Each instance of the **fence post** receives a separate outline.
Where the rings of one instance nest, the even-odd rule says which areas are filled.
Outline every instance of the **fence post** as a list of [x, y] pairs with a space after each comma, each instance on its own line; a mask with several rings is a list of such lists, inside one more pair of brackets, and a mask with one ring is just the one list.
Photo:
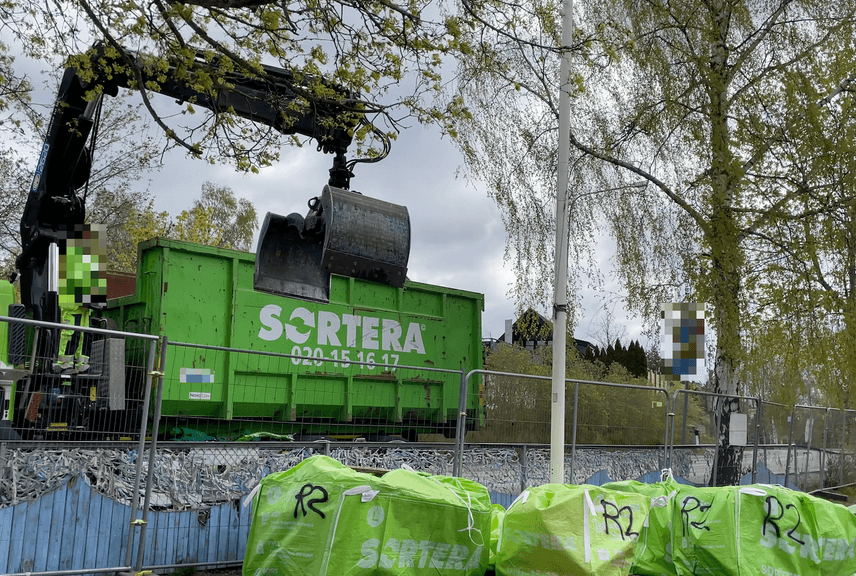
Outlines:
[[575, 382], [573, 410], [572, 438], [571, 447], [570, 470], [570, 483], [574, 484], [574, 468], [575, 458], [576, 442], [577, 430], [578, 408], [579, 382]]
[[[716, 417], [715, 421], [716, 425], [716, 441], [710, 485], [713, 487], [717, 486], [717, 471], [720, 442], [721, 411], [720, 407], [716, 401], [715, 405], [716, 413]], [[720, 402], [724, 402], [726, 398], [717, 396], [717, 400]]]
[[[769, 433], [764, 432], [764, 443], [763, 447], [764, 453], [764, 463], [765, 467], [769, 472], [768, 451], [768, 445], [770, 442], [770, 437]], [[763, 407], [765, 401], [761, 400], [761, 406]], [[776, 435], [778, 436], [778, 431], [776, 431]]]
[[670, 405], [669, 413], [667, 415], [667, 426], [668, 444], [669, 446], [668, 451], [667, 468], [671, 469], [671, 461], [673, 456], [674, 444], [675, 415], [674, 411], [678, 392], [677, 390], [672, 398], [672, 402]]
[[845, 450], [846, 442], [845, 443], [846, 435], [846, 410], [841, 410], [842, 416], [842, 434], [840, 444], [840, 465], [839, 486], [842, 486], [844, 483], [844, 463], [846, 456]]
[[811, 424], [811, 429], [807, 439], [805, 468], [803, 490], [807, 489], [809, 486], [810, 462], [811, 449], [814, 429], [813, 423], [814, 425], [813, 419], [811, 415], [811, 407], [809, 407], [809, 416]]
[[[684, 397], [684, 402], [682, 419], [682, 423], [681, 444], [686, 446], [686, 428], [688, 408], [688, 400], [689, 394], [685, 392]], [[689, 384], [687, 381], [685, 384], [685, 390], [689, 390]]]
[[520, 491], [521, 493], [525, 490], [528, 472], [528, 446], [524, 443], [522, 447], [521, 464], [521, 484]]
[[821, 454], [820, 477], [820, 488], [825, 488], [826, 455], [828, 444], [828, 419], [831, 408], [827, 406], [824, 418], [824, 426], [823, 449]]
[[664, 393], [666, 400], [666, 417], [664, 425], [664, 450], [662, 462], [660, 467], [662, 472], [662, 470], [670, 467], [669, 446], [669, 438], [670, 416], [672, 413], [672, 406], [671, 399], [668, 393], [664, 389]]
[[137, 521], [136, 517], [139, 509], [139, 493], [142, 471], [142, 462], [145, 446], [152, 386], [154, 379], [154, 365], [156, 354], [157, 340], [151, 340], [147, 363], [142, 412], [140, 422], [134, 485], [131, 502], [130, 526], [125, 561], [125, 566], [131, 566], [133, 561], [134, 528], [141, 526]]
[[[854, 442], [853, 449], [853, 459], [854, 469], [856, 469], [856, 442]], [[854, 475], [854, 477], [850, 480], [856, 482], [856, 475]], [[849, 411], [854, 412], [856, 415], [856, 411], [852, 410]]]
[[148, 516], [149, 512], [156, 456], [158, 435], [163, 395], [164, 373], [165, 375], [168, 344], [168, 338], [163, 335], [162, 340], [161, 358], [158, 371], [151, 374], [158, 376], [157, 390], [152, 422], [152, 437], [149, 447], [149, 464], [147, 473], [140, 543], [135, 565], [137, 574], [141, 572], [144, 558]]
[[762, 404], [760, 396], [756, 398], [756, 412], [755, 419], [756, 417], [755, 435], [753, 453], [752, 474], [751, 479], [751, 483], [754, 484], [756, 480], [757, 466], [757, 458], [759, 446], [760, 424], [762, 413]]
[[460, 477], [462, 473], [464, 442], [464, 436], [466, 428], [466, 413], [467, 377], [465, 369], [461, 368], [461, 382], [459, 392], [458, 415], [456, 423], [456, 429], [453, 468], [453, 476]]
[[[793, 439], [794, 424], [796, 412], [796, 406], [794, 406], [792, 410], [790, 421], [789, 433], [786, 456], [785, 485], [787, 487], [789, 476], [790, 470], [791, 450]], [[795, 469], [796, 467], [796, 457], [795, 459]], [[794, 451], [794, 452], [796, 456], [796, 452]]]

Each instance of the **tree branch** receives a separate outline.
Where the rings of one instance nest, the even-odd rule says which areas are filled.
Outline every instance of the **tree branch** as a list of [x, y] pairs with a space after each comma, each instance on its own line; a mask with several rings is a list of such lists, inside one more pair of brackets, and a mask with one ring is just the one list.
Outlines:
[[80, 0], [81, 5], [93, 23], [102, 33], [110, 45], [116, 49], [125, 61], [128, 67], [133, 73], [137, 83], [137, 90], [141, 95], [145, 106], [156, 123], [166, 134], [166, 136], [195, 155], [201, 154], [198, 147], [192, 145], [177, 136], [174, 131], [165, 124], [152, 106], [147, 95], [141, 72], [128, 55], [124, 48], [114, 38], [95, 14], [91, 7], [86, 0]]
[[625, 169], [647, 180], [656, 186], [671, 200], [686, 212], [706, 234], [710, 233], [710, 228], [709, 224], [702, 214], [700, 213], [681, 197], [670, 189], [666, 184], [651, 174], [627, 162], [611, 156], [607, 154], [601, 153], [579, 142], [571, 131], [569, 135], [571, 142], [577, 149], [589, 155], [611, 164]]

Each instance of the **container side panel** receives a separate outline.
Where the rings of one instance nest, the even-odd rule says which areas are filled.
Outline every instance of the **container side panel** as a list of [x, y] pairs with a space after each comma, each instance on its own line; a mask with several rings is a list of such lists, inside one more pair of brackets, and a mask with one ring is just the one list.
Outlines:
[[[253, 418], [287, 422], [314, 419], [335, 422], [367, 421], [448, 423], [457, 412], [460, 371], [482, 368], [480, 315], [484, 306], [481, 294], [409, 282], [403, 289], [334, 275], [331, 280], [331, 303], [322, 304], [253, 291], [254, 255], [159, 239], [148, 244], [141, 260], [138, 280], [140, 303], [132, 304], [128, 298], [122, 300], [124, 317], [134, 316], [142, 331], [166, 334], [171, 341], [258, 352], [254, 353], [172, 346], [166, 369], [163, 414], [170, 417]], [[432, 372], [424, 369], [458, 370], [454, 373]], [[479, 394], [468, 394], [471, 405]]]

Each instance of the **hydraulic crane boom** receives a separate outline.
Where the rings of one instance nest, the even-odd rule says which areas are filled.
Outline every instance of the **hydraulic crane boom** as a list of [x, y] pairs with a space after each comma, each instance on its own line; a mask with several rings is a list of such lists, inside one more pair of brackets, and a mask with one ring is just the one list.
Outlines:
[[[171, 62], [166, 72], [159, 71], [156, 92], [218, 112], [228, 111], [286, 134], [297, 134], [315, 139], [321, 152], [335, 154], [329, 181], [321, 197], [310, 201], [311, 210], [305, 221], [295, 214], [285, 218], [271, 214], [266, 217], [257, 251], [256, 288], [319, 301], [329, 297], [329, 272], [337, 272], [403, 286], [410, 245], [409, 220], [406, 208], [368, 198], [349, 190], [351, 171], [345, 155], [352, 140], [351, 132], [364, 117], [355, 108], [356, 102], [346, 90], [327, 84], [340, 98], [325, 100], [309, 99], [309, 105], [295, 105], [310, 93], [310, 84], [297, 82], [289, 71], [265, 65], [258, 76], [228, 73], [224, 87], [206, 92], [192, 88], [195, 75], [216, 65], [199, 58], [191, 64]], [[153, 78], [138, 57], [126, 51], [127, 60], [110, 59], [101, 49], [92, 60], [94, 79], [86, 81], [74, 67], [66, 68], [20, 224], [22, 251], [16, 263], [21, 276], [22, 302], [36, 319], [58, 321], [51, 248], [66, 230], [85, 221], [85, 205], [77, 191], [88, 182], [92, 160], [87, 144], [96, 122], [98, 107], [103, 94], [112, 96], [142, 80], [147, 87]], [[330, 238], [343, 238], [355, 246], [362, 263], [356, 267], [338, 265], [341, 255], [325, 248]], [[386, 240], [398, 247], [392, 252], [373, 249], [374, 238], [389, 230]], [[307, 277], [294, 280], [282, 277], [280, 257], [289, 258], [292, 271]]]

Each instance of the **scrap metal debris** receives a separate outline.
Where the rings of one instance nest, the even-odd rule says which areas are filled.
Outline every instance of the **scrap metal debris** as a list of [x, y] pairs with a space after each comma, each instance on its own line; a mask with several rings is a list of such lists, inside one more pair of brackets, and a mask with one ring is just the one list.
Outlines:
[[[291, 446], [284, 444], [257, 446], [218, 445], [214, 442], [179, 448], [158, 447], [152, 473], [151, 510], [204, 510], [219, 504], [237, 501], [252, 491], [267, 474], [287, 470], [312, 455], [324, 453], [347, 465], [363, 469], [390, 470], [405, 467], [438, 475], [451, 475], [455, 455], [451, 449], [405, 445], [384, 446], [334, 445]], [[76, 448], [67, 450], [8, 449], [0, 453], [0, 508], [34, 500], [61, 487], [75, 477], [83, 477], [99, 494], [129, 506], [132, 502], [138, 455], [136, 450]], [[524, 487], [549, 482], [549, 450], [531, 448], [521, 454], [518, 448], [494, 446], [488, 447], [475, 446], [463, 452], [463, 476], [481, 483], [493, 491], [515, 494]], [[587, 450], [577, 452], [573, 482], [581, 483], [597, 471], [606, 470], [612, 479], [631, 479], [658, 468], [662, 451], [628, 450], [617, 452], [602, 450]], [[149, 459], [148, 451], [144, 451], [141, 460], [141, 479], [137, 496], [138, 507], [143, 506]], [[672, 464], [676, 474], [687, 474], [691, 465], [691, 455], [679, 455]]]
[[[152, 491], [150, 505], [153, 509], [181, 510], [203, 508], [238, 499], [249, 492], [266, 473], [289, 468], [314, 453], [311, 449], [296, 448], [291, 450], [262, 451], [257, 449], [220, 450], [216, 456], [213, 449], [195, 450], [157, 450], [152, 477]], [[98, 449], [44, 450], [20, 449], [5, 451], [0, 469], [0, 508], [36, 499], [59, 488], [75, 477], [81, 476], [98, 492], [118, 502], [129, 505], [133, 496], [137, 461], [137, 450]], [[142, 507], [145, 492], [145, 482], [148, 472], [149, 452], [143, 452], [138, 503]]]
[[[151, 509], [164, 510], [205, 509], [218, 504], [237, 500], [249, 493], [266, 474], [287, 470], [306, 458], [323, 451], [323, 447], [291, 447], [272, 449], [261, 449], [257, 447], [218, 447], [208, 444], [203, 447], [183, 449], [158, 449], [152, 475]], [[0, 459], [0, 508], [34, 500], [61, 487], [75, 477], [83, 477], [94, 490], [115, 501], [128, 505], [132, 502], [137, 462], [137, 450], [101, 449], [39, 450], [28, 449], [6, 450]], [[452, 467], [452, 454], [446, 451], [401, 449], [333, 448], [330, 455], [346, 464], [368, 468], [393, 469], [403, 465], [437, 474], [449, 474]], [[143, 506], [148, 471], [149, 455], [147, 451], [142, 454], [141, 478], [137, 506]]]

